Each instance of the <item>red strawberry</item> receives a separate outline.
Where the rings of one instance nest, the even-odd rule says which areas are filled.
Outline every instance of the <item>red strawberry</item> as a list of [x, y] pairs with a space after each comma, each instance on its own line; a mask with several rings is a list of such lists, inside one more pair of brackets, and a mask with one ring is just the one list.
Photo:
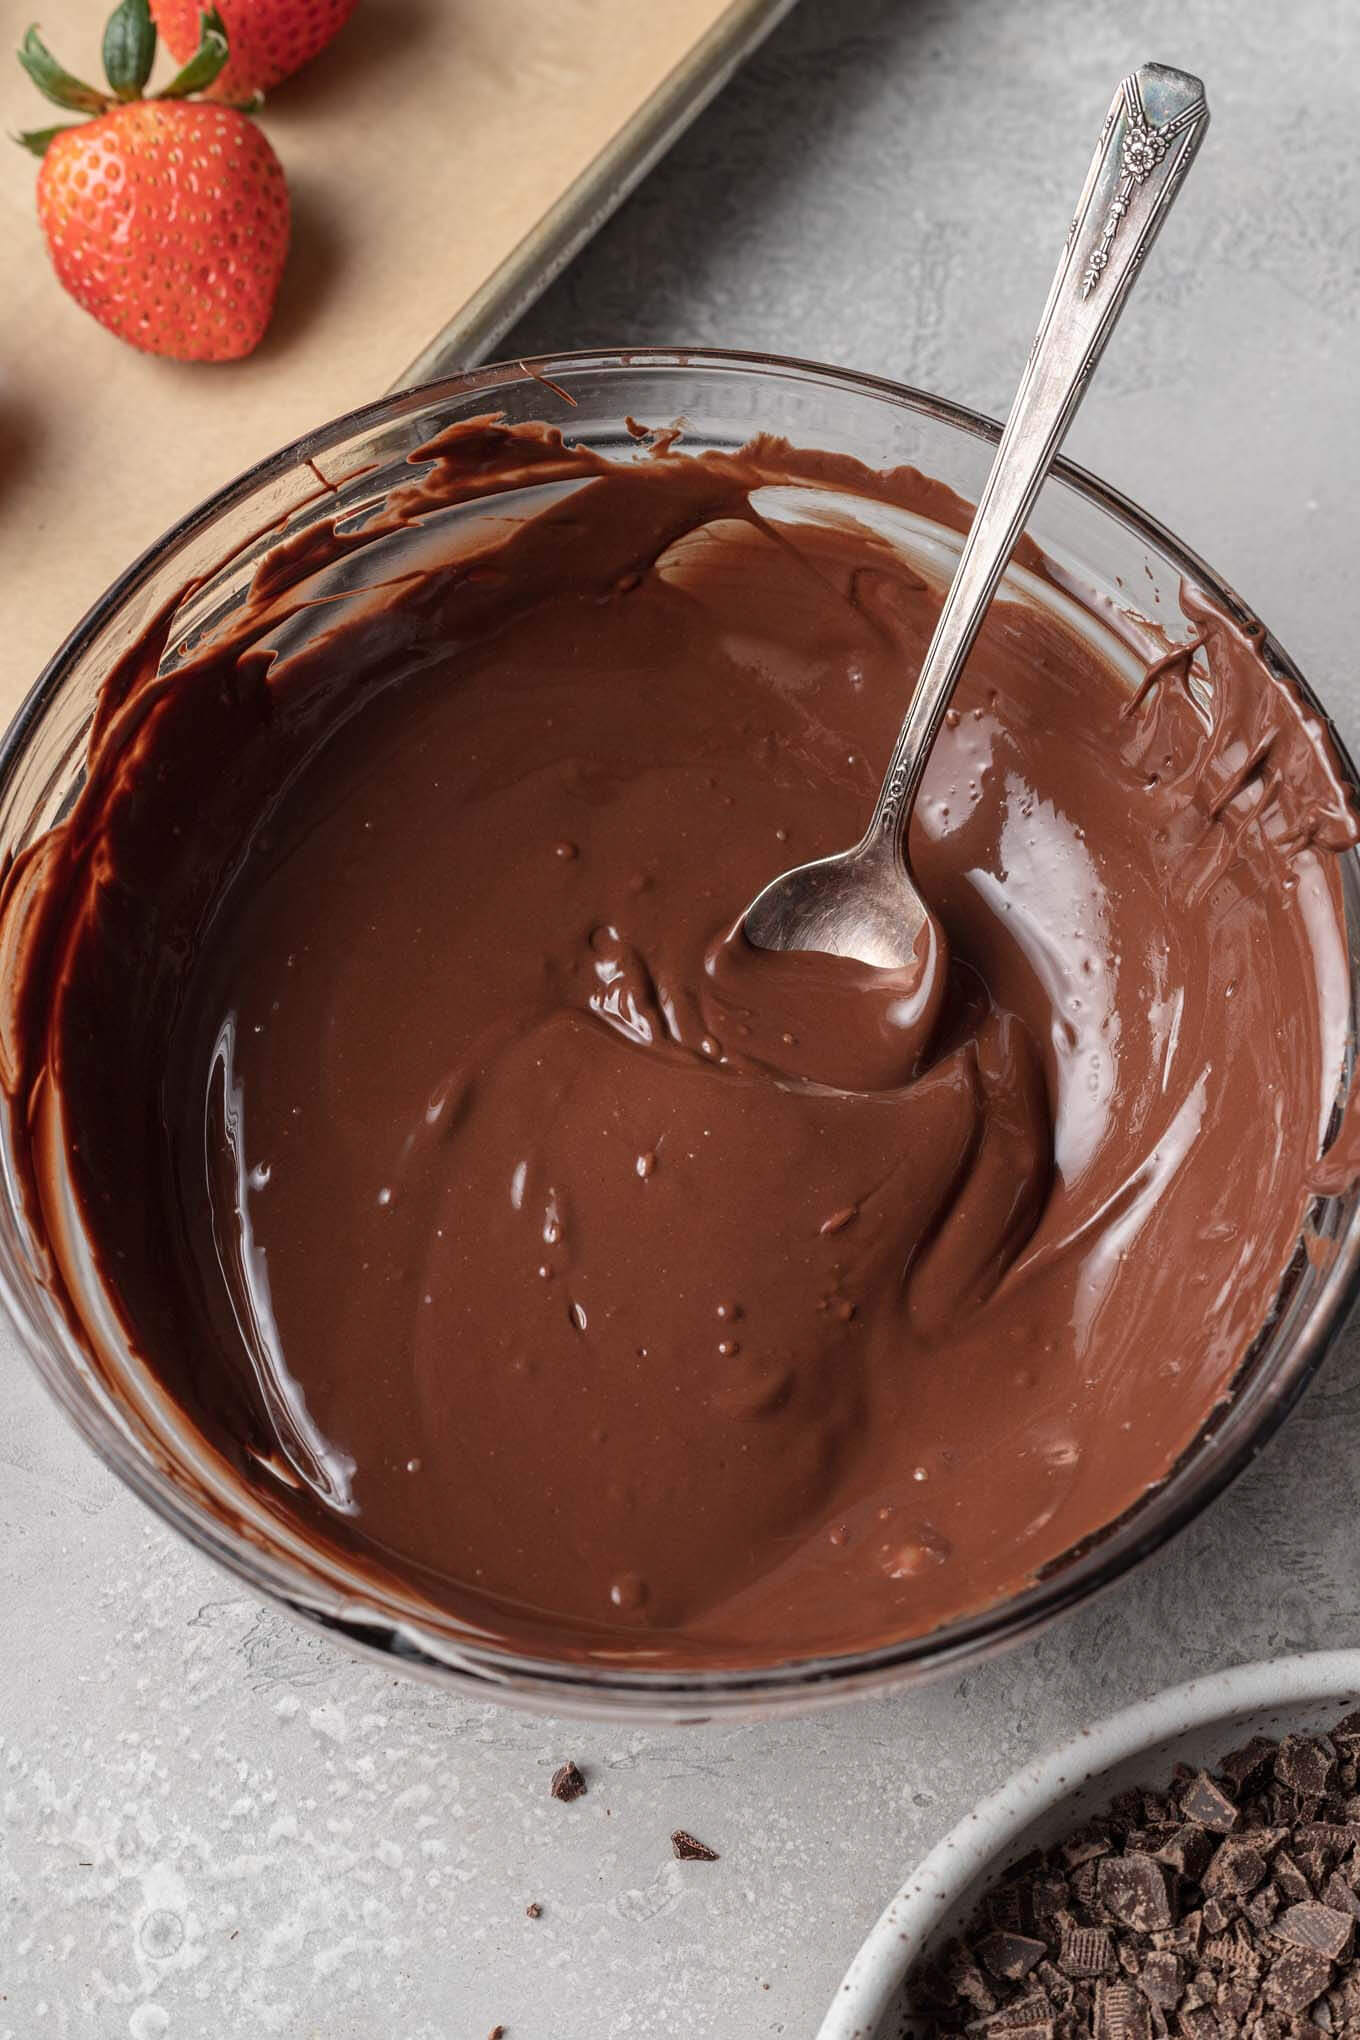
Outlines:
[[94, 115], [93, 119], [20, 138], [44, 158], [38, 181], [39, 218], [58, 279], [76, 301], [116, 335], [147, 351], [184, 360], [229, 360], [254, 349], [268, 324], [286, 256], [290, 205], [281, 165], [259, 128], [236, 109], [187, 102], [181, 95], [213, 80], [227, 59], [226, 42], [214, 17], [206, 14], [200, 51], [161, 96], [138, 98], [151, 68], [156, 39], [145, 0], [122, 0], [106, 31], [104, 50], [112, 93], [97, 92], [61, 71], [30, 29], [19, 58], [56, 103]]
[[[231, 47], [230, 61], [210, 89], [209, 97], [244, 104], [292, 74], [330, 42], [354, 10], [357, 0], [219, 0]], [[150, 0], [161, 35], [177, 61], [185, 62], [199, 42], [198, 0]]]

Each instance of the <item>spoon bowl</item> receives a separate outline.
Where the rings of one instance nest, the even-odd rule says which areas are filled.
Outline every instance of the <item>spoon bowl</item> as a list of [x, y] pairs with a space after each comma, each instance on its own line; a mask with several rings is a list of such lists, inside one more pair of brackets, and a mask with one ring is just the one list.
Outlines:
[[882, 835], [863, 840], [851, 850], [795, 867], [772, 881], [747, 908], [742, 925], [747, 940], [756, 947], [778, 951], [813, 951], [852, 958], [881, 969], [906, 969], [929, 964], [944, 942], [939, 926], [913, 882], [898, 844]]

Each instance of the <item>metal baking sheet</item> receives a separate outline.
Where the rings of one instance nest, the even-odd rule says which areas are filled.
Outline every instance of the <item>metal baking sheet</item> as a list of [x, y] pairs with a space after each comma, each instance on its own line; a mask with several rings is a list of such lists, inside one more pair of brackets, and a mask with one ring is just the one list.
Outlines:
[[486, 361], [496, 344], [596, 232], [795, 4], [797, 0], [734, 0], [725, 12], [512, 252], [404, 370], [390, 387], [400, 390]]

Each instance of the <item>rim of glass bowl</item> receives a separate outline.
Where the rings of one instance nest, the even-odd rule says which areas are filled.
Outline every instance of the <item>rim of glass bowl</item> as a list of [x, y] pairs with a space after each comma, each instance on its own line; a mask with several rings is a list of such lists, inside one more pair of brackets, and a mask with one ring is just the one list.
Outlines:
[[[1327, 1235], [1331, 1255], [1282, 1352], [1267, 1356], [1280, 1313], [1261, 1331], [1228, 1397], [1156, 1489], [1010, 1599], [923, 1635], [868, 1651], [741, 1669], [662, 1670], [532, 1658], [468, 1637], [453, 1638], [381, 1608], [336, 1561], [328, 1585], [290, 1560], [241, 1536], [175, 1485], [136, 1445], [70, 1332], [40, 1319], [8, 1240], [0, 1254], [0, 1300], [31, 1363], [84, 1439], [137, 1496], [206, 1555], [291, 1613], [388, 1662], [470, 1693], [557, 1712], [702, 1719], [716, 1712], [789, 1712], [910, 1683], [978, 1660], [1040, 1627], [1120, 1577], [1183, 1528], [1260, 1452], [1311, 1380], [1360, 1291], [1360, 1191], [1324, 1201], [1337, 1218]], [[570, 352], [490, 365], [394, 392], [328, 422], [258, 463], [191, 511], [133, 562], [80, 621], [46, 666], [0, 741], [0, 797], [7, 791], [32, 734], [70, 670], [113, 616], [173, 551], [269, 483], [361, 432], [447, 403], [532, 382], [551, 392], [553, 381], [628, 371], [781, 378], [882, 401], [994, 444], [1001, 427], [973, 410], [906, 385], [792, 357], [716, 349], [640, 348]], [[1053, 476], [1154, 549], [1238, 620], [1255, 624], [1255, 614], [1192, 549], [1117, 491], [1070, 462], [1058, 460]], [[1360, 855], [1352, 849], [1341, 859], [1353, 1012], [1360, 1001]], [[1327, 715], [1283, 648], [1267, 633], [1262, 653], [1326, 726], [1358, 796], [1360, 780]], [[24, 1219], [5, 1180], [7, 1216], [23, 1235]], [[1280, 1290], [1283, 1305], [1297, 1286], [1298, 1255]]]

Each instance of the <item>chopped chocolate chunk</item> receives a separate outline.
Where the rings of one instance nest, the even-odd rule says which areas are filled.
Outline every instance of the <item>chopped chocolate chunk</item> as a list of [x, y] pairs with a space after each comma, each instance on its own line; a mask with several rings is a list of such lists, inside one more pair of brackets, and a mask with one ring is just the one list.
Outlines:
[[1184, 2003], [1186, 2008], [1193, 2009], [1205, 2005], [1211, 2005], [1217, 2001], [1218, 1986], [1211, 1973], [1206, 1970], [1197, 1970], [1190, 1980], [1185, 1993]]
[[1051, 2025], [1050, 2009], [1042, 1993], [1035, 1992], [1015, 2001], [990, 2017], [986, 2023], [990, 2031], [1004, 2031], [1008, 2036], [1019, 2030], [1028, 2030], [1037, 2025]]
[[1206, 1942], [1201, 1957], [1202, 1968], [1197, 1974], [1212, 1981], [1216, 1994], [1215, 2001], [1221, 2001], [1223, 1991], [1238, 1979], [1238, 1972], [1233, 1957], [1232, 1935], [1224, 1934], [1210, 1937]]
[[1229, 1838], [1220, 1844], [1201, 1881], [1206, 1893], [1241, 1896], [1250, 1892], [1265, 1878], [1267, 1867], [1266, 1858], [1249, 1840]]
[[1289, 1947], [1275, 1961], [1265, 1981], [1265, 1996], [1271, 2004], [1286, 2012], [1303, 2012], [1326, 1990], [1331, 1979], [1331, 1966], [1325, 1957], [1303, 1948]]
[[543, 1909], [541, 1903], [534, 1901], [526, 1906], [526, 1916], [533, 1921], [542, 1917]]
[[976, 2030], [997, 2036], [997, 2040], [1055, 2040], [1055, 2028], [1052, 2014], [1042, 1998], [1017, 2002], [983, 2020], [975, 2022]]
[[1180, 1804], [1185, 1818], [1201, 1827], [1225, 1834], [1232, 1832], [1239, 1824], [1240, 1814], [1237, 1803], [1204, 1771], [1200, 1771], [1182, 1794]]
[[1144, 1933], [1172, 1925], [1174, 1916], [1167, 1867], [1153, 1857], [1140, 1852], [1130, 1852], [1120, 1857], [1106, 1857], [1099, 1862], [1097, 1885], [1100, 1902], [1119, 1921], [1138, 1932]]
[[1270, 1949], [1263, 1953], [1249, 1926], [1239, 1919], [1229, 1938], [1230, 1944], [1225, 1957], [1226, 1966], [1237, 1976], [1254, 1982], [1259, 1981], [1269, 1957], [1274, 1951]]
[[1072, 2002], [1075, 1989], [1074, 1981], [1057, 1969], [1051, 1961], [1046, 1960], [1038, 1964], [1033, 1974], [1034, 1983], [1043, 1990], [1051, 2001], [1061, 2009]]
[[1148, 2002], [1132, 1985], [1126, 1982], [1103, 1982], [1098, 1986], [1095, 2030], [1098, 2040], [1151, 2040], [1151, 2023]]
[[1330, 1874], [1355, 1844], [1357, 1833], [1348, 1824], [1323, 1821], [1311, 1821], [1302, 1824], [1294, 1831], [1293, 1844], [1297, 1862], [1315, 1892], [1319, 1892]]
[[1046, 1942], [1018, 1933], [999, 1930], [984, 1938], [978, 1945], [978, 1954], [983, 1966], [995, 1976], [1005, 1980], [1018, 1981], [1024, 1978], [1046, 1953]]
[[1228, 1985], [1221, 1990], [1218, 2003], [1220, 2028], [1224, 2028], [1226, 2020], [1232, 2023], [1226, 2030], [1237, 2032], [1255, 2001], [1255, 1989], [1249, 1984], [1234, 1984]]
[[1336, 1754], [1330, 1742], [1324, 1738], [1286, 1736], [1280, 1745], [1274, 1759], [1274, 1773], [1277, 1780], [1302, 1798], [1321, 1798], [1329, 1791], [1336, 1767]]
[[1155, 1947], [1170, 1947], [1188, 1957], [1198, 1956], [1202, 1930], [1202, 1910], [1195, 1909], [1185, 1915], [1176, 1927], [1153, 1934], [1150, 1938]]
[[1152, 2003], [1168, 2010], [1174, 2010], [1181, 1998], [1183, 1987], [1181, 1962], [1173, 1951], [1153, 1950], [1145, 1956], [1139, 1975], [1139, 1984]]
[[1064, 1933], [1057, 1960], [1061, 1970], [1074, 1977], [1096, 1977], [1112, 1973], [1116, 1963], [1113, 1940], [1109, 1930], [1103, 1927], [1072, 1927]]
[[1219, 1764], [1219, 1774], [1229, 1789], [1240, 1795], [1261, 1785], [1270, 1772], [1277, 1746], [1266, 1738], [1254, 1736], [1247, 1745], [1226, 1755]]
[[1348, 1753], [1352, 1756], [1360, 1755], [1360, 1710], [1346, 1716], [1331, 1731], [1331, 1741], [1344, 1753]]
[[1205, 1966], [1195, 1972], [1187, 1991], [1186, 2004], [1206, 2004], [1217, 2007], [1222, 2004], [1224, 1997], [1234, 1980], [1229, 1972]]
[[1237, 1901], [1233, 1899], [1225, 1900], [1211, 1896], [1206, 1900], [1203, 1910], [1204, 1929], [1210, 1936], [1222, 1936], [1237, 1914]]
[[1270, 1927], [1280, 1908], [1281, 1901], [1279, 1893], [1271, 1884], [1259, 1888], [1246, 1903], [1244, 1911], [1253, 1924], [1262, 1931]]
[[567, 1761], [554, 1772], [551, 1782], [551, 1793], [554, 1799], [569, 1803], [584, 1795], [588, 1788], [584, 1776], [574, 1761]]
[[1313, 1820], [1302, 1823], [1296, 1830], [1293, 1839], [1297, 1849], [1331, 1854], [1333, 1865], [1360, 1840], [1360, 1827], [1346, 1821], [1326, 1820]]
[[1074, 1870], [1084, 1863], [1109, 1854], [1112, 1847], [1108, 1834], [1094, 1828], [1081, 1831], [1062, 1844], [1059, 1851], [1063, 1862], [1070, 1870]]
[[1354, 1916], [1318, 1902], [1309, 1901], [1295, 1904], [1282, 1913], [1274, 1923], [1273, 1931], [1281, 1939], [1319, 1954], [1331, 1961], [1344, 1960], [1351, 1952], [1354, 1939]]
[[697, 1839], [694, 1835], [684, 1830], [677, 1830], [672, 1833], [671, 1839], [674, 1856], [683, 1861], [715, 1862], [720, 1859], [718, 1852]]
[[1279, 1850], [1271, 1862], [1272, 1881], [1284, 1900], [1291, 1902], [1305, 1902], [1313, 1897], [1313, 1888], [1293, 1857], [1287, 1851]]
[[945, 1976], [953, 1994], [978, 2013], [987, 2014], [996, 2011], [998, 2000], [971, 1954], [961, 1945], [956, 1945], [948, 1954], [945, 1967]]
[[1069, 1890], [1066, 1879], [1056, 1872], [1034, 1875], [1029, 1886], [1029, 1901], [1036, 1925], [1055, 1919], [1068, 1902]]
[[1216, 1844], [1212, 1835], [1201, 1826], [1185, 1825], [1174, 1830], [1154, 1852], [1157, 1859], [1191, 1882], [1198, 1882], [1213, 1855]]
[[1274, 1782], [1265, 1791], [1262, 1802], [1264, 1817], [1273, 1824], [1289, 1830], [1300, 1821], [1311, 1817], [1317, 1802], [1310, 1800], [1300, 1800], [1300, 1796], [1287, 1786]]
[[1341, 1979], [1335, 1994], [1336, 2008], [1342, 2018], [1360, 2021], [1360, 1973], [1353, 1968]]
[[1013, 1881], [1007, 1881], [989, 1894], [986, 1903], [986, 1910], [994, 1926], [1004, 1932], [1023, 1934], [1028, 1923], [1026, 1916], [1028, 1909], [1025, 1905], [1021, 1887]]
[[1322, 1893], [1323, 1902], [1335, 1909], [1347, 1913], [1353, 1918], [1360, 1918], [1360, 1899], [1339, 1871], [1331, 1874]]

